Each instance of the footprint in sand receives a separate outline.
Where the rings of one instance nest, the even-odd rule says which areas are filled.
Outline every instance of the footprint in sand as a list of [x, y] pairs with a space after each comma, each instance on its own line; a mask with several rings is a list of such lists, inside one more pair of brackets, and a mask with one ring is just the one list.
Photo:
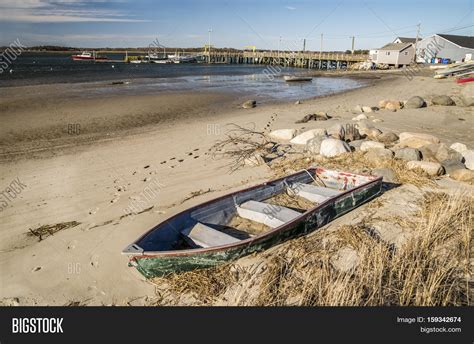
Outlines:
[[38, 267], [35, 267], [30, 271], [35, 272], [39, 271], [43, 268], [40, 266], [36, 266]]
[[184, 159], [179, 159], [178, 162], [180, 162], [180, 163], [184, 161]]
[[195, 159], [199, 158], [199, 156], [194, 156], [194, 160]]
[[161, 164], [166, 164], [167, 161], [163, 161], [161, 162], [159, 163]]
[[189, 156], [192, 156], [194, 154], [191, 152], [186, 154]]
[[197, 148], [192, 151], [198, 151], [200, 149], [198, 148]]
[[177, 159], [174, 157], [170, 159], [170, 161], [173, 160]]

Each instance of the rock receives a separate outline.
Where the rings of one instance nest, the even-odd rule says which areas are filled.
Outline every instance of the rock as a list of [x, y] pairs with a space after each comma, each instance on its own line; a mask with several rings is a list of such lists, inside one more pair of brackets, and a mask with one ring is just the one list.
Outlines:
[[451, 174], [453, 171], [461, 169], [465, 169], [465, 167], [463, 163], [457, 160], [449, 160], [449, 159], [441, 162], [442, 166], [444, 167], [446, 174]]
[[400, 143], [401, 146], [406, 146], [414, 148], [419, 148], [426, 145], [433, 143], [440, 143], [440, 140], [436, 137], [432, 135], [420, 133], [404, 132], [399, 135]]
[[386, 131], [377, 136], [376, 135], [377, 141], [387, 144], [392, 143], [398, 140], [400, 138], [396, 134], [390, 131]]
[[378, 104], [379, 108], [384, 109], [387, 104], [389, 100], [380, 100]]
[[427, 105], [426, 104], [426, 103], [423, 98], [422, 98], [418, 96], [413, 96], [405, 103], [404, 108], [412, 109], [421, 108]]
[[384, 149], [385, 147], [386, 146], [382, 143], [374, 141], [366, 141], [362, 143], [360, 149], [363, 151], [367, 151], [371, 149]]
[[474, 85], [472, 82], [463, 85], [462, 88], [460, 95], [462, 101], [465, 106], [474, 106]]
[[438, 96], [434, 96], [431, 100], [433, 104], [434, 105], [451, 106], [455, 105], [455, 103], [451, 97], [444, 95], [436, 95]]
[[252, 108], [256, 107], [256, 101], [254, 100], [249, 100], [245, 102], [244, 102], [242, 106], [243, 108], [248, 109], [248, 108]]
[[344, 126], [340, 124], [337, 124], [327, 129], [327, 134], [333, 137], [334, 138], [343, 140], [345, 136], [345, 131]]
[[375, 110], [371, 107], [367, 106], [363, 106], [362, 109], [363, 112], [366, 113], [371, 113]]
[[459, 153], [461, 153], [467, 150], [468, 150], [467, 146], [464, 144], [456, 142], [457, 143], [454, 143], [449, 147]]
[[372, 122], [377, 123], [383, 122], [383, 120], [378, 118], [374, 119], [373, 118]]
[[474, 183], [474, 171], [466, 169], [458, 169], [456, 170], [455, 170], [450, 173], [450, 177], [455, 180], [465, 182]]
[[392, 183], [398, 183], [398, 179], [395, 172], [390, 168], [378, 168], [372, 170], [372, 175], [379, 176], [383, 177], [383, 181], [385, 182]]
[[369, 119], [368, 118], [365, 114], [361, 114], [357, 116], [352, 118], [353, 121], [357, 121]]
[[380, 164], [387, 160], [391, 160], [393, 157], [393, 153], [391, 150], [383, 148], [373, 148], [369, 150], [368, 150], [365, 156], [366, 159], [371, 161], [377, 164]]
[[313, 154], [320, 154], [321, 142], [330, 137], [327, 136], [317, 136], [307, 141], [305, 150]]
[[319, 128], [315, 129], [309, 130], [298, 135], [292, 139], [291, 139], [290, 143], [295, 144], [299, 144], [304, 145], [308, 142], [307, 141], [317, 136], [322, 136], [326, 135], [326, 130], [324, 129]]
[[412, 148], [403, 148], [401, 149], [395, 150], [395, 158], [407, 161], [420, 161], [422, 157], [421, 153], [418, 149]]
[[327, 113], [323, 112], [317, 112], [317, 113], [305, 115], [302, 119], [295, 122], [297, 124], [302, 123], [306, 123], [313, 120], [318, 121], [327, 120], [331, 118]]
[[265, 163], [265, 161], [262, 155], [258, 153], [254, 153], [253, 156], [249, 157], [244, 160], [244, 164], [248, 166], [257, 166], [261, 165]]
[[435, 154], [432, 150], [429, 149], [428, 150], [427, 145], [419, 148], [420, 151], [422, 156], [422, 160], [425, 161], [436, 162], [440, 162], [436, 159]]
[[384, 221], [377, 221], [372, 224], [371, 228], [376, 235], [381, 238], [382, 241], [397, 248], [401, 248], [407, 241], [410, 237], [410, 233], [405, 230], [398, 224], [386, 220]]
[[385, 109], [392, 111], [396, 111], [401, 109], [402, 107], [402, 105], [400, 101], [396, 100], [391, 100], [387, 102], [385, 106]]
[[280, 129], [270, 132], [269, 135], [270, 137], [277, 140], [290, 140], [296, 136], [297, 130], [295, 129]]
[[424, 171], [426, 173], [431, 176], [438, 176], [444, 174], [444, 170], [442, 165], [439, 163], [423, 161], [409, 161], [407, 164], [408, 169], [412, 170], [416, 169], [420, 169]]
[[441, 161], [439, 162], [446, 160], [457, 160], [462, 163], [463, 159], [463, 158], [462, 154], [448, 147], [443, 143], [439, 143], [441, 144], [434, 144], [426, 145], [425, 148], [431, 151], [434, 156], [436, 160]]
[[373, 127], [367, 128], [361, 127], [363, 128], [359, 128], [359, 131], [361, 135], [365, 136], [370, 139], [375, 139], [383, 132], [378, 129]]
[[300, 102], [299, 100], [295, 102], [295, 105], [300, 105], [301, 104], [301, 100]]
[[337, 251], [336, 255], [331, 257], [330, 261], [333, 267], [337, 270], [343, 272], [350, 272], [354, 270], [357, 266], [359, 261], [359, 257], [357, 251], [352, 248], [346, 246], [342, 248]]
[[359, 105], [357, 105], [350, 111], [355, 114], [362, 113], [363, 111], [362, 107]]
[[345, 142], [337, 139], [331, 138], [322, 141], [320, 149], [320, 154], [325, 157], [333, 157], [343, 153], [349, 152], [351, 151], [349, 145]]
[[360, 150], [360, 148], [363, 142], [367, 141], [365, 140], [354, 140], [349, 142], [349, 146], [354, 148], [355, 151]]
[[464, 163], [467, 168], [471, 170], [474, 170], [474, 150], [467, 150], [461, 153], [464, 158]]

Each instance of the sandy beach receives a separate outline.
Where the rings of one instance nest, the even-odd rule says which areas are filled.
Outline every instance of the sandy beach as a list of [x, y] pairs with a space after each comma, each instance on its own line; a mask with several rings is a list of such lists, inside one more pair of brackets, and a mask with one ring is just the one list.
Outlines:
[[[3, 304], [42, 305], [82, 304], [87, 305], [134, 305], [136, 301], [155, 297], [155, 286], [127, 265], [127, 258], [119, 253], [123, 248], [157, 223], [190, 206], [240, 188], [267, 180], [273, 173], [267, 166], [247, 167], [229, 174], [229, 161], [212, 158], [208, 150], [218, 140], [224, 138], [229, 123], [253, 127], [260, 131], [269, 132], [276, 129], [293, 128], [303, 131], [315, 128], [325, 128], [338, 123], [353, 123], [351, 110], [357, 105], [376, 106], [381, 99], [406, 100], [415, 95], [426, 97], [435, 94], [449, 95], [457, 102], [462, 88], [451, 79], [435, 80], [428, 69], [410, 80], [400, 73], [379, 72], [370, 74], [368, 86], [339, 94], [293, 102], [257, 104], [255, 108], [243, 109], [240, 105], [249, 95], [212, 92], [192, 92], [94, 97], [75, 96], [63, 85], [9, 87], [3, 90], [0, 100], [0, 138], [1, 190], [18, 178], [25, 186], [0, 214], [0, 269], [2, 273], [0, 300]], [[370, 114], [368, 121], [383, 131], [388, 130], [398, 133], [407, 131], [434, 134], [446, 143], [462, 142], [472, 149], [474, 145], [474, 116], [471, 108], [460, 106], [431, 106], [418, 109], [405, 109], [394, 112], [381, 109]], [[147, 186], [156, 187], [156, 197], [148, 201], [141, 214], [131, 217], [122, 217], [131, 203]], [[68, 228], [42, 238], [32, 235], [30, 230], [59, 223], [70, 223]], [[330, 120], [295, 124], [302, 116], [320, 111], [328, 112]]]

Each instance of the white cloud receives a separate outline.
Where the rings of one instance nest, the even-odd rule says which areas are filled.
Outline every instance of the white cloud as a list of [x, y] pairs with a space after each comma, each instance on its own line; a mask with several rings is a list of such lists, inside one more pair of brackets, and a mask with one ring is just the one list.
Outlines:
[[285, 8], [292, 11], [295, 10], [296, 10], [296, 8], [291, 6], [286, 6]]
[[53, 23], [64, 22], [145, 22], [148, 20], [139, 19], [122, 12], [108, 8], [106, 9], [94, 6], [96, 3], [118, 2], [122, 1], [90, 0], [24, 0], [20, 1], [8, 0], [2, 0], [0, 3], [0, 20], [7, 22]]

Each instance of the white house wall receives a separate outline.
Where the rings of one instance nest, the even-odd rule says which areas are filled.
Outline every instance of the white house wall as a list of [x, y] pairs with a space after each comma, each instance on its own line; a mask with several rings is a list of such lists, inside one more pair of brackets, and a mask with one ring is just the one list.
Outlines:
[[474, 49], [463, 48], [439, 36], [435, 35], [426, 38], [420, 41], [417, 46], [418, 56], [423, 58], [426, 63], [430, 63], [432, 57], [447, 58], [453, 61], [461, 61], [468, 52], [474, 54]]

